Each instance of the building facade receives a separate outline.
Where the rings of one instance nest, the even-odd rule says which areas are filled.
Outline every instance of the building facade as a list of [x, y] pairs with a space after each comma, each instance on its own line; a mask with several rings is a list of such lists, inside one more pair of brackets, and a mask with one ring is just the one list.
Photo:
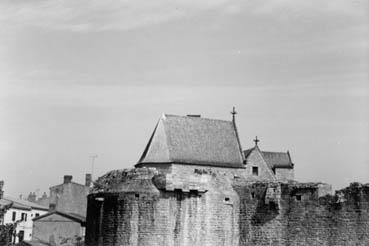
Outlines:
[[25, 200], [17, 199], [9, 197], [4, 197], [2, 202], [7, 202], [10, 204], [9, 209], [7, 209], [4, 215], [2, 223], [4, 224], [16, 224], [16, 228], [15, 233], [12, 240], [13, 242], [17, 243], [24, 240], [31, 240], [33, 232], [33, 223], [32, 219], [47, 213], [48, 212], [48, 208], [35, 203], [30, 202]]
[[87, 196], [90, 192], [92, 181], [91, 174], [86, 174], [85, 179], [85, 184], [76, 183], [72, 181], [73, 177], [70, 175], [64, 175], [62, 184], [50, 187], [49, 208], [49, 212], [40, 217], [34, 218], [33, 228], [34, 232], [30, 243], [36, 244], [59, 245], [71, 245], [82, 244], [84, 240], [85, 223], [87, 204]]

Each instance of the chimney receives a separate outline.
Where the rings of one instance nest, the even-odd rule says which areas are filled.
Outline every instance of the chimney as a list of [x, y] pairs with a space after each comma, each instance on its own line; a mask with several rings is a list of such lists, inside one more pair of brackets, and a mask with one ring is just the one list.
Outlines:
[[31, 202], [36, 202], [36, 194], [34, 192], [30, 192], [30, 194], [28, 196], [27, 200]]
[[72, 175], [64, 175], [64, 184], [71, 183], [72, 179]]
[[87, 173], [85, 176], [85, 186], [90, 187], [91, 187], [92, 181], [92, 175]]
[[47, 197], [47, 195], [45, 191], [42, 196], [42, 199], [46, 199]]

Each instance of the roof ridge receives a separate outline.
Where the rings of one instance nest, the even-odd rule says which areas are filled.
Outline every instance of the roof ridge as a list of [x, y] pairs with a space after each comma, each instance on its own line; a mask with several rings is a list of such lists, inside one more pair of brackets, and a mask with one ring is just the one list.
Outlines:
[[18, 203], [24, 206], [32, 208], [37, 208], [48, 209], [48, 207], [41, 205], [37, 203], [32, 202], [27, 200], [24, 200], [20, 199], [7, 196], [3, 197], [4, 200], [6, 200], [10, 201], [14, 203]]
[[202, 120], [215, 121], [223, 122], [232, 123], [232, 120], [215, 119], [211, 118], [204, 117], [200, 116], [202, 117], [192, 117], [184, 115], [182, 115], [168, 114], [164, 113], [162, 117], [162, 119], [165, 119], [169, 117], [174, 117], [190, 119]]
[[277, 153], [284, 154], [288, 154], [288, 151], [284, 152], [280, 151], [262, 151], [260, 152], [267, 153]]

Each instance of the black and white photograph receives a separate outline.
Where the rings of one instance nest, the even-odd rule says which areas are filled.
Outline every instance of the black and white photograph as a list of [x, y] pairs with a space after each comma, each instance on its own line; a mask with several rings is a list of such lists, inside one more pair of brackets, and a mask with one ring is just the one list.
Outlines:
[[369, 0], [80, 0], [0, 0], [0, 246], [369, 246]]

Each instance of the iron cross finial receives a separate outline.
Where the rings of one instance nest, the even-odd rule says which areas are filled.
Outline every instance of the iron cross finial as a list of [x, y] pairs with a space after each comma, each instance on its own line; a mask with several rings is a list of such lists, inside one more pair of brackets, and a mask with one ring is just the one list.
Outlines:
[[257, 136], [256, 136], [254, 140], [252, 141], [254, 141], [256, 146], [258, 145], [258, 141], [259, 143], [260, 141]]
[[233, 107], [232, 113], [231, 111], [233, 121], [235, 121], [235, 115], [238, 113], [235, 111], [235, 107]]

